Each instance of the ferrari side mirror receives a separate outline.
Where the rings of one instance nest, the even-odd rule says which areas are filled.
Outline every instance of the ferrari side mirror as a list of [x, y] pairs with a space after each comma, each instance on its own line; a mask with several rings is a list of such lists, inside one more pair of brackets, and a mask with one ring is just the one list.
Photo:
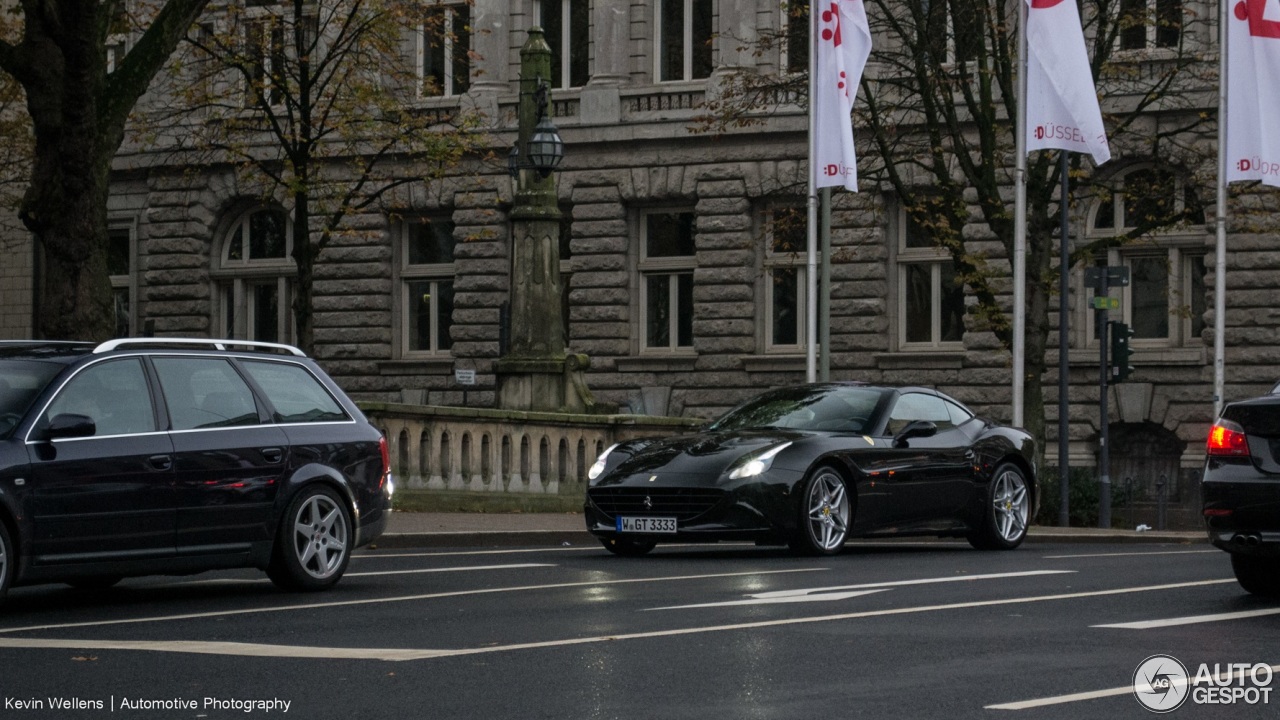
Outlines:
[[937, 430], [936, 424], [930, 421], [917, 420], [911, 422], [902, 429], [893, 439], [893, 447], [905, 447], [910, 439], [915, 438], [931, 437], [936, 434]]

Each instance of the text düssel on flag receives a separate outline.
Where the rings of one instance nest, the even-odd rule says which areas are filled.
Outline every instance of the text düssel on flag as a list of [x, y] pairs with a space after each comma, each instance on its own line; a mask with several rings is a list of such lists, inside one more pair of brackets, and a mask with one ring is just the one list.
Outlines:
[[811, 160], [817, 188], [840, 186], [857, 192], [857, 173], [851, 114], [859, 83], [871, 49], [871, 34], [862, 0], [823, 0], [817, 5], [818, 13], [815, 24], [816, 63], [811, 110], [814, 114], [814, 156]]
[[1267, 185], [1280, 187], [1280, 134], [1276, 128], [1280, 115], [1280, 90], [1275, 86], [1280, 74], [1280, 0], [1240, 0], [1232, 8], [1228, 22], [1227, 55], [1227, 106], [1225, 110], [1227, 169], [1226, 181], [1260, 180]]
[[1096, 164], [1102, 164], [1111, 158], [1085, 45], [1076, 3], [1062, 0], [1026, 0], [1028, 7], [1026, 34], [1028, 45], [1027, 90], [1027, 150], [1058, 149], [1091, 154]]

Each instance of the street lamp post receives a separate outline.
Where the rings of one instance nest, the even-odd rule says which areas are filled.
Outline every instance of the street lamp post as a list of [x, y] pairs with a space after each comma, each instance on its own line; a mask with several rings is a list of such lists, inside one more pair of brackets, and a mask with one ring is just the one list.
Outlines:
[[509, 324], [509, 347], [496, 366], [498, 407], [519, 410], [584, 412], [594, 403], [582, 377], [588, 361], [585, 355], [567, 354], [562, 319], [559, 255], [560, 214], [553, 172], [563, 157], [563, 143], [548, 111], [548, 86], [551, 52], [539, 27], [533, 27], [521, 52], [521, 70], [518, 112], [518, 138], [507, 160], [516, 187], [511, 215], [511, 287]]

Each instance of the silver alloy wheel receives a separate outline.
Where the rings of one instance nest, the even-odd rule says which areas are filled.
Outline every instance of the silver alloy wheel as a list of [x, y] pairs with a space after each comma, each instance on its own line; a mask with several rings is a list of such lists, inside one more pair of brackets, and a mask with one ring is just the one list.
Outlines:
[[818, 549], [829, 552], [839, 549], [844, 543], [848, 530], [851, 511], [850, 502], [844, 482], [837, 473], [829, 469], [820, 469], [809, 485], [807, 508], [808, 528], [809, 535]]
[[322, 493], [316, 493], [305, 500], [298, 510], [294, 523], [294, 548], [299, 565], [311, 577], [322, 580], [331, 576], [342, 568], [348, 545], [349, 536], [345, 512], [332, 498]]
[[992, 497], [996, 530], [1006, 542], [1018, 542], [1026, 532], [1029, 506], [1028, 492], [1025, 481], [1019, 471], [1007, 466], [995, 479]]

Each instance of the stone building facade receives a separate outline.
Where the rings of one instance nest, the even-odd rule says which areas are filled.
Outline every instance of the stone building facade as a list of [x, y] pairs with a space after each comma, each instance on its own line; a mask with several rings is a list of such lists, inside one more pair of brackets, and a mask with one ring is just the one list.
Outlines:
[[[728, 73], [748, 66], [771, 72], [787, 66], [780, 51], [759, 55], [733, 41], [786, 22], [777, 0], [477, 0], [453, 7], [470, 26], [470, 86], [419, 101], [427, 106], [471, 105], [486, 113], [499, 157], [512, 137], [520, 47], [534, 24], [547, 25], [560, 77], [553, 78], [553, 114], [567, 147], [557, 186], [564, 219], [561, 263], [568, 345], [592, 359], [587, 381], [597, 399], [636, 413], [711, 417], [761, 389], [805, 380], [804, 237], [785, 221], [804, 206], [806, 119], [802, 109], [783, 106], [758, 127], [714, 137], [690, 132], [691, 122]], [[512, 183], [502, 162], [469, 159], [446, 179], [412, 186], [388, 206], [351, 219], [352, 234], [336, 239], [320, 257], [315, 276], [315, 356], [355, 399], [493, 407], [495, 363], [502, 353], [502, 305], [509, 298]], [[287, 212], [239, 186], [231, 169], [176, 167], [148, 148], [122, 151], [110, 204], [121, 332], [292, 340]], [[990, 332], [977, 330], [944, 253], [921, 241], [890, 194], [866, 187], [861, 194], [835, 193], [831, 258], [831, 377], [938, 387], [999, 422], [1010, 419], [1010, 356]], [[1207, 225], [1111, 251], [1106, 263], [1130, 266], [1136, 282], [1118, 296], [1123, 317], [1138, 329], [1133, 380], [1110, 390], [1113, 483], [1131, 477], [1148, 490], [1164, 476], [1176, 501], [1191, 499], [1212, 414], [1212, 236]], [[1280, 284], [1280, 246], [1273, 237], [1276, 194], [1251, 190], [1236, 201], [1260, 212], [1231, 227], [1227, 309], [1227, 399], [1267, 390], [1278, 374], [1271, 359], [1280, 345], [1280, 319], [1271, 300]], [[1079, 467], [1095, 466], [1099, 432], [1097, 348], [1080, 267], [1072, 269], [1070, 462]], [[1125, 229], [1125, 200], [1118, 195], [1078, 202], [1071, 218], [1076, 239]], [[24, 337], [22, 297], [30, 285], [30, 260], [4, 265], [0, 333]], [[1056, 463], [1056, 370], [1045, 377], [1050, 464]], [[975, 216], [971, 247], [1004, 267], [1003, 252]], [[30, 258], [30, 243], [7, 237], [6, 257]], [[1118, 160], [1113, 178], [1150, 171]], [[458, 385], [456, 370], [475, 370], [476, 385]]]

